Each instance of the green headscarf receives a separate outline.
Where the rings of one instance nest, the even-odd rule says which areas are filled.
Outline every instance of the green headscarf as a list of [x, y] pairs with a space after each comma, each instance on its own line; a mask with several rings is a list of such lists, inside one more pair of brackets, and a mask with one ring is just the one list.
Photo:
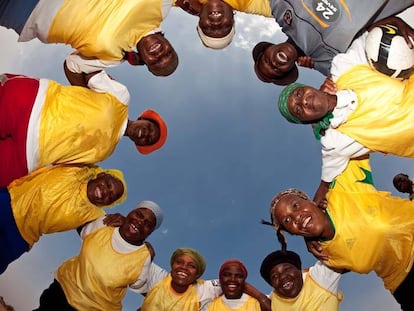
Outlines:
[[288, 108], [288, 99], [292, 92], [296, 89], [300, 87], [304, 87], [305, 85], [298, 83], [292, 83], [286, 87], [282, 90], [279, 96], [278, 103], [278, 107], [280, 112], [289, 122], [299, 124], [304, 124], [301, 120], [296, 117], [292, 115]]
[[205, 260], [201, 254], [195, 250], [191, 248], [179, 248], [175, 250], [170, 259], [170, 265], [172, 266], [175, 260], [178, 256], [185, 255], [189, 256], [196, 262], [197, 268], [197, 274], [196, 278], [198, 279], [204, 273], [206, 266]]

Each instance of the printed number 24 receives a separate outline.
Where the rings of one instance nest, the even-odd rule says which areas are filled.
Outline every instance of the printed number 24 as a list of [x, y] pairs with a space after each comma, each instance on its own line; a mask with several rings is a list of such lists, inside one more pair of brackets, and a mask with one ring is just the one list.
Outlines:
[[334, 13], [329, 7], [325, 6], [325, 4], [321, 2], [318, 2], [317, 5], [316, 9], [318, 12], [322, 12], [322, 16], [327, 20], [329, 20], [332, 15], [334, 15]]

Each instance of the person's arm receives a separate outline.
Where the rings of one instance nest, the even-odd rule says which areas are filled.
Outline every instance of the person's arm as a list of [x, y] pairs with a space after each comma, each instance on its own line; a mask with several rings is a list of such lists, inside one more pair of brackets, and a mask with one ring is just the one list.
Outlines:
[[159, 266], [152, 262], [149, 267], [148, 275], [145, 279], [145, 282], [141, 282], [138, 280], [132, 284], [129, 285], [129, 288], [133, 291], [140, 294], [144, 295], [159, 282], [169, 275], [169, 273], [165, 270]]
[[113, 214], [108, 214], [103, 218], [103, 222], [106, 226], [117, 227], [121, 227], [124, 222], [126, 218], [126, 217], [119, 213], [115, 213]]
[[64, 72], [66, 77], [71, 85], [76, 86], [87, 87], [87, 83], [85, 79], [85, 75], [82, 73], [76, 73], [69, 70], [67, 66], [66, 61], [64, 61]]
[[339, 282], [342, 274], [348, 271], [338, 269], [334, 269], [330, 268], [319, 261], [317, 261], [314, 266], [309, 269], [310, 276], [321, 286], [333, 294], [338, 296], [339, 290]]
[[326, 209], [327, 206], [326, 195], [329, 189], [330, 182], [326, 182], [322, 180], [321, 179], [319, 186], [314, 195], [313, 201], [317, 204], [317, 206], [321, 208]]
[[245, 291], [243, 292], [259, 301], [261, 309], [261, 311], [271, 311], [271, 302], [270, 298], [261, 292], [259, 290], [249, 283], [245, 283], [244, 290]]
[[329, 256], [327, 252], [324, 252], [322, 247], [319, 241], [314, 239], [304, 238], [308, 251], [313, 255], [319, 260], [321, 261], [325, 261], [329, 259]]

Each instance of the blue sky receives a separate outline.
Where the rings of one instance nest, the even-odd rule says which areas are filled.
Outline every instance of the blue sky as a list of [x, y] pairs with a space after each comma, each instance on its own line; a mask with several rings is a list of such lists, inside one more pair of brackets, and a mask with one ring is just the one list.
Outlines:
[[[148, 156], [140, 156], [127, 138], [122, 139], [112, 157], [99, 165], [104, 167], [122, 169], [128, 185], [128, 197], [125, 203], [106, 212], [119, 212], [125, 214], [140, 200], [154, 200], [163, 208], [165, 216], [164, 223], [149, 239], [156, 251], [155, 262], [168, 269], [170, 255], [177, 247], [192, 247], [199, 250], [206, 258], [207, 268], [204, 279], [216, 278], [221, 263], [230, 258], [238, 258], [245, 263], [249, 271], [248, 281], [265, 293], [272, 290], [261, 278], [258, 271], [262, 260], [268, 253], [279, 248], [274, 232], [269, 227], [259, 224], [262, 218], [268, 219], [268, 208], [271, 198], [276, 192], [291, 187], [301, 188], [312, 195], [319, 183], [320, 173], [320, 149], [317, 141], [313, 138], [310, 127], [290, 125], [277, 112], [276, 101], [281, 88], [260, 82], [254, 74], [251, 50], [258, 41], [280, 41], [285, 39], [273, 19], [236, 13], [237, 33], [231, 46], [221, 51], [209, 50], [200, 43], [195, 30], [197, 18], [173, 8], [163, 25], [166, 34], [178, 52], [180, 60], [179, 68], [172, 76], [164, 78], [154, 77], [143, 67], [134, 67], [124, 64], [108, 72], [128, 87], [131, 93], [130, 118], [134, 118], [142, 111], [148, 108], [156, 109], [168, 123], [169, 137], [164, 149]], [[10, 265], [7, 271], [0, 276], [0, 294], [19, 311], [31, 310], [36, 307], [41, 293], [53, 280], [52, 273], [62, 262], [78, 253], [80, 241], [75, 231], [43, 236], [32, 250]], [[61, 45], [45, 45], [36, 40], [28, 43], [17, 43], [17, 34], [0, 27], [1, 50], [0, 64], [1, 72], [18, 73], [55, 80], [67, 85], [62, 68], [64, 57], [71, 51], [70, 47]], [[375, 275], [360, 275], [349, 273], [341, 279], [341, 288], [344, 294], [341, 310], [399, 310], [398, 306]], [[392, 178], [396, 173], [405, 172], [414, 178], [414, 169], [410, 160], [374, 154], [372, 164], [376, 188], [393, 192]], [[301, 255], [305, 267], [316, 262], [307, 252], [302, 239], [288, 236], [288, 247]], [[300, 82], [319, 87], [324, 77], [313, 70], [305, 69], [300, 72]], [[124, 301], [124, 310], [131, 311], [138, 308], [143, 297], [129, 291]]]

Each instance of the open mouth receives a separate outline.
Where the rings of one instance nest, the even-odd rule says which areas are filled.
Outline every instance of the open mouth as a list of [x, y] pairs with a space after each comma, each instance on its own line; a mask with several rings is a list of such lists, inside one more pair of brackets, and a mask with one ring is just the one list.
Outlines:
[[286, 54], [283, 52], [280, 51], [276, 53], [276, 58], [279, 63], [284, 64], [288, 62], [288, 58]]

